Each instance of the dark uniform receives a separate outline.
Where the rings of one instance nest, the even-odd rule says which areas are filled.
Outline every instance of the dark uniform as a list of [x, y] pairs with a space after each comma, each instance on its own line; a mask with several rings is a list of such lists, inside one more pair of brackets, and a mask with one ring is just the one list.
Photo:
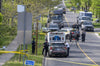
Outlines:
[[45, 56], [47, 56], [48, 49], [48, 45], [49, 46], [47, 41], [45, 42], [44, 43], [44, 47], [42, 53], [43, 54], [45, 50]]
[[86, 36], [85, 32], [82, 32], [82, 36], [81, 34], [82, 38], [82, 42], [85, 42], [85, 36]]
[[32, 54], [36, 53], [35, 52], [35, 39], [33, 39], [32, 44]]
[[80, 33], [79, 31], [76, 31], [76, 35], [75, 38], [78, 42], [79, 41]]
[[69, 39], [71, 43], [72, 40], [72, 33], [70, 31]]

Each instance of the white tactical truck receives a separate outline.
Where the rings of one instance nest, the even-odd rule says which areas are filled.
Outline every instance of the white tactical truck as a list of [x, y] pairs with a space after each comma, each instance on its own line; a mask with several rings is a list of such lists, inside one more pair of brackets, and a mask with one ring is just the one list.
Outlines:
[[49, 44], [48, 53], [49, 57], [54, 56], [65, 56], [65, 57], [69, 56], [69, 50], [65, 44], [66, 39], [65, 34], [64, 32], [49, 32], [47, 35], [47, 39]]

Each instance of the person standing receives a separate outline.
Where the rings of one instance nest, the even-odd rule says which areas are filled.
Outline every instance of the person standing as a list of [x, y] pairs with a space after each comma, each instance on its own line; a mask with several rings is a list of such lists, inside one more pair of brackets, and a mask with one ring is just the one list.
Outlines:
[[49, 47], [47, 40], [45, 43], [44, 41], [44, 45], [42, 53], [42, 55], [45, 51], [45, 56], [47, 56], [48, 49], [48, 45]]
[[68, 42], [65, 42], [65, 45], [67, 49], [67, 56], [69, 56], [69, 53], [70, 47]]
[[83, 36], [81, 38], [83, 43], [84, 42], [85, 42], [86, 33], [83, 29], [81, 36]]
[[79, 41], [80, 33], [78, 29], [77, 28], [76, 33], [75, 39], [78, 41]]
[[35, 38], [33, 38], [32, 45], [32, 54], [36, 53], [35, 52]]

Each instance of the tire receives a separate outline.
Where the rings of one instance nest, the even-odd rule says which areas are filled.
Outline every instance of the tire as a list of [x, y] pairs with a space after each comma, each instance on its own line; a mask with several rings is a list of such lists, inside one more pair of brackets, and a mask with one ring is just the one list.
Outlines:
[[48, 56], [51, 57], [53, 56], [49, 54], [49, 53], [48, 51]]

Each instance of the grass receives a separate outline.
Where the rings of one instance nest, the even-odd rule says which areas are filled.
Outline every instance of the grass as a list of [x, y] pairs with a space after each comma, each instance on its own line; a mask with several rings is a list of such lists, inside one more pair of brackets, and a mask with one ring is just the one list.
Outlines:
[[[28, 44], [28, 51], [29, 49], [28, 54], [28, 55], [27, 59], [25, 57], [25, 60], [29, 60], [35, 61], [35, 65], [33, 66], [42, 66], [42, 62], [43, 58], [42, 54], [43, 44], [45, 39], [44, 35], [39, 35], [38, 39], [39, 37], [38, 44], [38, 49], [37, 56], [32, 54], [32, 48], [31, 50], [32, 45], [30, 44]], [[14, 54], [16, 55], [7, 62], [2, 66], [22, 66], [23, 64], [23, 60], [22, 62], [23, 58], [23, 55], [21, 55], [21, 61], [19, 63], [19, 55], [18, 54]], [[18, 48], [18, 50], [19, 50], [19, 49]]]
[[[29, 60], [35, 61], [35, 65], [33, 66], [42, 66], [42, 62], [43, 58], [42, 54], [43, 44], [45, 39], [45, 35], [40, 35], [39, 33], [38, 38], [38, 44], [37, 55], [33, 55], [32, 52], [32, 45], [30, 44], [28, 44], [28, 55], [27, 59], [25, 57], [25, 60]], [[15, 54], [14, 57], [13, 57], [2, 66], [22, 66], [23, 64], [23, 60], [22, 62], [23, 58], [23, 55], [21, 55], [21, 61], [18, 60], [20, 60], [19, 55], [20, 54]], [[44, 16], [43, 21], [43, 23], [42, 20], [39, 21], [42, 22], [42, 24], [46, 25], [44, 24], [47, 22], [47, 18], [45, 17]], [[35, 38], [37, 36], [34, 34], [33, 38]], [[20, 48], [19, 46], [18, 50], [18, 52]], [[40, 30], [39, 32], [41, 32]]]
[[0, 48], [2, 48], [4, 46], [8, 46], [12, 41], [15, 37], [17, 33], [16, 29], [17, 30], [15, 27], [14, 29], [6, 25], [2, 24], [1, 26], [0, 24]]
[[96, 28], [100, 28], [100, 23], [93, 23], [94, 27]]
[[100, 37], [100, 32], [99, 35]]

